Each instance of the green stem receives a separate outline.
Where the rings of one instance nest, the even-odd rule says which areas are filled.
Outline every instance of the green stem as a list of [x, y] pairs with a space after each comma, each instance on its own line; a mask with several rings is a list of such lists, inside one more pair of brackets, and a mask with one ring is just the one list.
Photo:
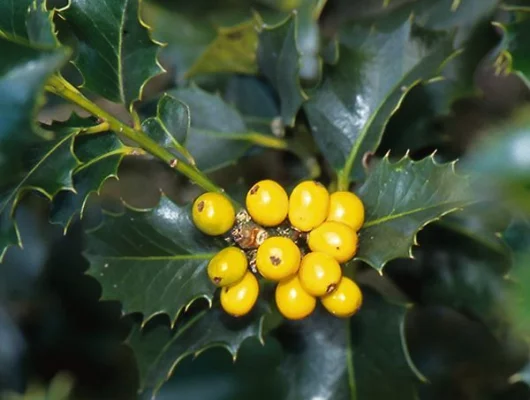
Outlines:
[[351, 171], [351, 168], [345, 167], [344, 169], [338, 172], [337, 177], [337, 190], [340, 191], [347, 191], [349, 190], [350, 182], [349, 172]]
[[87, 135], [100, 133], [109, 131], [110, 129], [110, 124], [106, 121], [105, 121], [101, 123], [87, 128], [83, 128], [80, 132], [81, 135]]
[[284, 139], [279, 138], [264, 134], [256, 132], [252, 132], [250, 133], [241, 135], [240, 139], [249, 141], [257, 145], [270, 148], [282, 150], [289, 150], [289, 146], [288, 142]]
[[216, 185], [205, 175], [193, 167], [175, 158], [173, 154], [150, 138], [149, 136], [139, 129], [135, 129], [122, 122], [112, 115], [85, 97], [81, 92], [62, 77], [55, 75], [50, 78], [46, 85], [46, 90], [72, 102], [108, 124], [110, 130], [120, 133], [140, 146], [144, 150], [168, 164], [172, 168], [183, 174], [206, 191], [216, 192], [224, 194], [224, 190]]

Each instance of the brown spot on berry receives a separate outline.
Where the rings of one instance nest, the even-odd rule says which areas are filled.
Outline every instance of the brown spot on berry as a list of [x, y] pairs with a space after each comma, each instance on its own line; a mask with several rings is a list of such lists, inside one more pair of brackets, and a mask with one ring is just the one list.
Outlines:
[[340, 247], [338, 246], [336, 246], [336, 250], [340, 250]]
[[251, 196], [252, 195], [256, 194], [259, 189], [259, 185], [256, 185], [252, 187], [250, 191]]
[[200, 201], [197, 205], [197, 209], [200, 213], [201, 212], [203, 211], [205, 206], [204, 201]]
[[316, 186], [323, 187], [325, 186], [321, 183], [317, 181], [312, 181], [314, 182]]
[[218, 277], [214, 277], [213, 280], [213, 281], [215, 284], [219, 284], [221, 282], [222, 278]]
[[270, 260], [271, 262], [274, 266], [278, 266], [281, 262], [281, 258], [277, 256], [270, 256]]
[[337, 285], [333, 283], [334, 284], [330, 284], [327, 288], [326, 292], [327, 294], [331, 293], [336, 289]]

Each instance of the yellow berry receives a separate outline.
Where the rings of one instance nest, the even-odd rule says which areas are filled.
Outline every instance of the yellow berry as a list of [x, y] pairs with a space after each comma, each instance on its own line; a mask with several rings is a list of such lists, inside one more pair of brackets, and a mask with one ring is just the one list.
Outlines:
[[302, 260], [298, 274], [303, 288], [310, 294], [314, 296], [322, 296], [333, 291], [336, 287], [341, 279], [342, 273], [340, 265], [333, 257], [321, 252], [311, 252], [305, 256]]
[[207, 268], [208, 276], [215, 285], [220, 286], [224, 286], [231, 285], [241, 280], [247, 271], [248, 261], [246, 255], [241, 249], [234, 247], [227, 247], [222, 250], [213, 257], [210, 261]]
[[348, 317], [356, 313], [362, 303], [362, 293], [358, 285], [354, 281], [344, 276], [339, 283], [335, 291], [321, 298], [321, 301], [324, 307], [332, 314], [339, 317]]
[[203, 194], [196, 199], [193, 205], [192, 214], [193, 221], [196, 227], [204, 233], [213, 236], [221, 235], [230, 230], [234, 223], [235, 219], [235, 211], [229, 200], [224, 196], [217, 193], [209, 192]]
[[249, 271], [247, 271], [241, 280], [235, 284], [230, 286], [226, 286], [221, 289], [220, 299], [222, 308], [229, 314], [237, 317], [242, 316], [250, 312], [257, 300], [259, 291], [259, 285], [255, 276]]
[[316, 299], [304, 290], [297, 275], [291, 277], [278, 283], [275, 293], [275, 298], [278, 309], [284, 317], [294, 320], [302, 319], [310, 315], [315, 308], [316, 304]]
[[363, 224], [365, 215], [363, 203], [354, 193], [343, 191], [331, 193], [330, 198], [329, 213], [328, 211], [327, 221], [333, 221], [340, 222], [349, 226], [356, 231], [359, 231]]
[[254, 185], [248, 192], [246, 198], [246, 207], [250, 215], [255, 222], [263, 226], [270, 227], [279, 225], [286, 219], [289, 205], [288, 197], [283, 187], [273, 180], [262, 180]]
[[351, 227], [339, 222], [329, 221], [331, 222], [325, 222], [308, 234], [307, 242], [310, 249], [315, 252], [323, 252], [335, 258], [339, 263], [343, 263], [353, 258], [357, 250], [358, 239], [357, 234]]
[[278, 281], [288, 277], [296, 273], [300, 265], [301, 255], [299, 248], [291, 239], [284, 237], [270, 237], [263, 242], [257, 250], [256, 261], [256, 266], [261, 275], [267, 279]]
[[297, 185], [292, 192], [289, 199], [289, 210], [288, 214], [289, 220], [292, 226], [304, 232], [310, 231], [321, 224], [327, 216], [329, 207], [329, 194], [326, 188], [321, 184], [315, 181], [304, 181]]

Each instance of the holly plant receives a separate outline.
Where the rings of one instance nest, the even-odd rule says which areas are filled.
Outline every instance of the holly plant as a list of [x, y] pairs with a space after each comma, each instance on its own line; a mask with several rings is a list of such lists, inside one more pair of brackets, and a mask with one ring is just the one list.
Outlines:
[[[525, 1], [471, 0], [202, 0], [188, 1], [140, 0], [0, 0], [0, 272], [38, 248], [28, 232], [36, 232], [37, 216], [21, 221], [38, 198], [47, 228], [61, 231], [47, 263], [60, 262], [70, 237], [80, 237], [85, 275], [72, 278], [71, 288], [97, 287], [100, 302], [92, 307], [119, 307], [117, 319], [128, 326], [117, 346], [127, 353], [132, 390], [89, 397], [82, 396], [83, 369], [75, 370], [71, 396], [82, 398], [207, 399], [502, 399], [525, 398], [529, 377], [525, 297], [528, 283], [528, 196], [530, 123], [524, 108], [530, 81], [530, 5]], [[12, 301], [7, 278], [0, 288], [0, 317]], [[489, 82], [507, 92], [487, 101]], [[469, 122], [469, 108], [480, 114], [479, 123]], [[507, 86], [518, 87], [519, 99], [513, 97]], [[60, 363], [50, 369], [59, 373]]]

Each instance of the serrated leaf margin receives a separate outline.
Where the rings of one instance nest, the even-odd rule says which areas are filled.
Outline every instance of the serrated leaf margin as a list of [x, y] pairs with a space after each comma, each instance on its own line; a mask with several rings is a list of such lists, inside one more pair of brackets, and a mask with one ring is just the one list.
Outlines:
[[[469, 179], [470, 175], [459, 175], [456, 171], [456, 164], [459, 160], [458, 159], [445, 163], [440, 163], [436, 161], [435, 156], [438, 150], [434, 150], [430, 155], [415, 162], [410, 156], [410, 152], [408, 150], [403, 157], [394, 162], [390, 162], [390, 152], [389, 150], [379, 162], [386, 162], [390, 165], [395, 165], [400, 163], [409, 161], [411, 165], [418, 164], [427, 160], [430, 159], [435, 167], [440, 168], [451, 166], [451, 170], [455, 177], [465, 178]], [[414, 233], [412, 239], [412, 244], [408, 250], [408, 258], [415, 259], [413, 252], [414, 247], [419, 245], [417, 238], [418, 233], [431, 223], [439, 220], [444, 216], [457, 211], [461, 211], [466, 207], [478, 201], [479, 200], [470, 200], [464, 205], [452, 208], [442, 213], [437, 217], [430, 219], [421, 225]], [[367, 258], [355, 255], [352, 261], [361, 261], [371, 266], [381, 275], [383, 275], [383, 270], [387, 263], [394, 259], [385, 260], [381, 265], [376, 266]], [[366, 221], [359, 233], [366, 227]]]

